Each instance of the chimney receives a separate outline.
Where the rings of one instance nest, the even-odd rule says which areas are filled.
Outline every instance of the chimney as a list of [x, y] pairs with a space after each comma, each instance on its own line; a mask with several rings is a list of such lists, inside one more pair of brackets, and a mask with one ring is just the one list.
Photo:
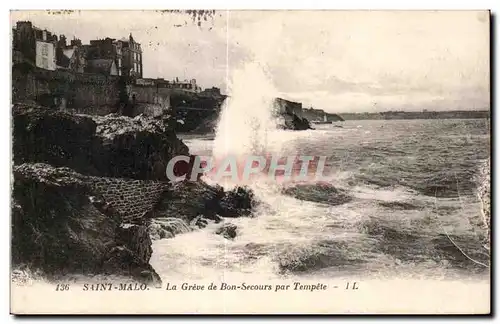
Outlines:
[[59, 47], [65, 48], [67, 45], [67, 43], [65, 35], [60, 35], [59, 40]]
[[81, 47], [82, 45], [82, 41], [79, 39], [75, 38], [71, 40], [71, 46], [77, 46]]

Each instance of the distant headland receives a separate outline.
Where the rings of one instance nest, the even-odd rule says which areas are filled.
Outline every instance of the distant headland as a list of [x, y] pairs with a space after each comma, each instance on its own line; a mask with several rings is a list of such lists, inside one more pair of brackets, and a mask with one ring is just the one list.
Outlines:
[[337, 113], [345, 120], [387, 120], [410, 119], [471, 119], [490, 118], [490, 110], [475, 110], [465, 111], [461, 110], [443, 111], [425, 111], [397, 111], [375, 112], [349, 113]]

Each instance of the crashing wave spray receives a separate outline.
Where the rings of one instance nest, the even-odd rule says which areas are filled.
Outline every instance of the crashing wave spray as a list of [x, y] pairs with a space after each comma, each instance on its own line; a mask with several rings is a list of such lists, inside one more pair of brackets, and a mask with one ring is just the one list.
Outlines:
[[275, 97], [277, 93], [271, 81], [260, 64], [255, 62], [248, 62], [240, 69], [235, 69], [229, 87], [229, 96], [224, 102], [216, 130], [213, 149], [214, 158], [223, 158], [229, 155], [240, 156], [266, 153], [269, 138], [276, 129], [276, 118], [273, 113]]

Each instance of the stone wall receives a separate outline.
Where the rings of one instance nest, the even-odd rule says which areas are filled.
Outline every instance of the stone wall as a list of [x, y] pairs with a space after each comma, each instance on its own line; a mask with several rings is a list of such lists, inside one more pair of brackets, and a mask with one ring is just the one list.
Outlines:
[[129, 101], [133, 104], [131, 116], [136, 116], [142, 113], [150, 115], [157, 115], [170, 107], [170, 89], [153, 86], [127, 85], [117, 76], [109, 76], [101, 74], [77, 73], [62, 70], [50, 71], [34, 67], [26, 63], [14, 64], [12, 71], [12, 96], [13, 102], [20, 101], [34, 101], [43, 106], [56, 108], [69, 109], [79, 113], [93, 115], [103, 115], [118, 112], [120, 105], [120, 91], [126, 91]]
[[158, 116], [170, 109], [170, 90], [165, 88], [159, 88], [155, 86], [127, 85], [127, 91], [130, 101], [135, 104], [131, 115], [136, 116], [140, 114], [145, 114], [151, 116]]
[[25, 64], [15, 64], [12, 70], [12, 98], [14, 102], [27, 100], [37, 102], [43, 106], [61, 108], [71, 108], [81, 113], [104, 115], [117, 110], [119, 99], [119, 78], [115, 76], [108, 76], [99, 74], [79, 73], [74, 73], [61, 70], [51, 71], [38, 68]]
[[133, 180], [127, 179], [100, 177], [87, 177], [86, 180], [89, 184], [94, 192], [103, 196], [106, 202], [122, 215], [124, 222], [134, 222], [141, 221], [148, 213], [152, 211], [155, 206], [161, 199], [163, 194], [168, 187], [167, 182], [153, 181]]
[[[13, 167], [14, 178], [12, 194], [12, 234], [11, 239], [13, 267], [24, 265], [29, 268], [41, 270], [50, 277], [56, 279], [69, 274], [97, 275], [102, 274], [128, 277], [141, 282], [161, 285], [161, 279], [149, 263], [152, 252], [151, 240], [147, 231], [147, 224], [133, 224], [125, 222], [113, 206], [113, 201], [108, 202], [92, 188], [92, 179], [65, 167], [55, 168], [47, 164], [37, 163], [27, 163]], [[130, 185], [119, 186], [115, 193], [130, 192]], [[138, 195], [135, 199], [141, 201], [146, 193], [138, 191], [130, 194]]]

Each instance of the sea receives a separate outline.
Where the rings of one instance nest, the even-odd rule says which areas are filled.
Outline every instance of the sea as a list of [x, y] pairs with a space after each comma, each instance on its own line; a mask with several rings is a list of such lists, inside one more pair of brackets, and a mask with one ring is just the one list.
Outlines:
[[[482, 163], [490, 157], [489, 120], [429, 120], [349, 121], [337, 125], [317, 125], [315, 130], [290, 131], [256, 127], [256, 119], [244, 117], [240, 120], [253, 120], [247, 129], [241, 124], [223, 121], [222, 117], [215, 135], [183, 136], [192, 154], [223, 156], [225, 152], [240, 154], [267, 152], [286, 155], [299, 154], [328, 157], [324, 171], [326, 179], [316, 183], [276, 182], [263, 175], [246, 184], [252, 189], [259, 203], [248, 217], [228, 218], [222, 222], [237, 225], [237, 235], [231, 240], [215, 233], [220, 224], [211, 223], [205, 228], [188, 230], [172, 238], [153, 241], [151, 264], [162, 279], [162, 287], [136, 291], [88, 292], [75, 283], [71, 283], [71, 294], [55, 291], [54, 284], [41, 282], [36, 286], [13, 286], [13, 307], [28, 313], [73, 313], [78, 312], [140, 314], [488, 314], [491, 310], [490, 258], [481, 211], [481, 204], [475, 192]], [[240, 184], [219, 179], [219, 184], [229, 189]], [[230, 128], [236, 129], [233, 136], [226, 137]], [[201, 178], [208, 182], [215, 181], [207, 175]], [[84, 282], [95, 282], [96, 278], [87, 278]]]
[[[150, 263], [162, 279], [162, 286], [132, 293], [115, 291], [100, 295], [90, 294], [74, 284], [71, 288], [78, 298], [56, 292], [51, 283], [40, 283], [40, 292], [34, 295], [29, 287], [15, 287], [17, 309], [36, 312], [71, 313], [81, 306], [81, 312], [147, 314], [434, 314], [485, 314], [491, 311], [490, 259], [489, 243], [477, 190], [486, 175], [481, 172], [490, 157], [490, 119], [374, 120], [351, 120], [333, 124], [314, 125], [314, 129], [299, 131], [280, 129], [283, 121], [277, 113], [274, 98], [281, 96], [260, 65], [253, 63], [234, 73], [228, 97], [223, 104], [215, 132], [204, 135], [179, 135], [188, 146], [191, 154], [209, 156], [219, 161], [231, 156], [244, 161], [249, 155], [286, 157], [301, 155], [326, 158], [321, 179], [309, 178], [305, 181], [277, 181], [264, 172], [243, 183], [237, 179], [219, 179], [208, 172], [201, 177], [203, 181], [230, 189], [244, 185], [254, 192], [256, 204], [250, 216], [225, 218], [222, 223], [210, 223], [202, 229], [182, 226], [185, 230], [172, 238], [153, 241]], [[231, 239], [215, 233], [225, 223], [236, 225], [236, 236]]]
[[[224, 282], [232, 278], [263, 279], [300, 278], [304, 279], [360, 277], [365, 278], [389, 278], [393, 277], [453, 280], [461, 279], [484, 280], [489, 277], [489, 250], [484, 244], [485, 233], [481, 219], [481, 204], [476, 195], [478, 168], [490, 155], [489, 119], [450, 120], [377, 120], [347, 121], [333, 125], [315, 125], [315, 130], [299, 131], [273, 130], [265, 141], [266, 151], [280, 152], [284, 156], [295, 154], [327, 157], [324, 173], [328, 175], [328, 183], [277, 183], [263, 177], [248, 185], [261, 203], [251, 216], [225, 220], [237, 225], [237, 235], [232, 241], [213, 233], [218, 224], [211, 224], [207, 228], [182, 234], [170, 239], [155, 241], [151, 263], [162, 278], [194, 279], [215, 278]], [[216, 151], [217, 135], [184, 137], [192, 154], [209, 155]], [[236, 133], [231, 144], [225, 141], [223, 147], [240, 147]], [[340, 191], [346, 199], [333, 199]]]

